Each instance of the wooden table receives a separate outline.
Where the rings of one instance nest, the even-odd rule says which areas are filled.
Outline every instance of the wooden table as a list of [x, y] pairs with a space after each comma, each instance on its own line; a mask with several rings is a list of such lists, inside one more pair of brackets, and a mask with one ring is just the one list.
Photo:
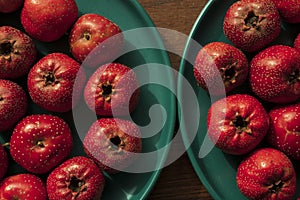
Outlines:
[[[200, 199], [211, 200], [211, 197], [195, 173], [186, 153], [174, 163], [163, 169], [159, 179], [148, 199], [151, 200], [196, 200]], [[155, 25], [159, 27], [175, 30], [188, 35], [196, 19], [207, 2], [207, 0], [138, 0], [152, 19]], [[173, 68], [178, 70], [181, 57], [170, 54], [170, 60]]]

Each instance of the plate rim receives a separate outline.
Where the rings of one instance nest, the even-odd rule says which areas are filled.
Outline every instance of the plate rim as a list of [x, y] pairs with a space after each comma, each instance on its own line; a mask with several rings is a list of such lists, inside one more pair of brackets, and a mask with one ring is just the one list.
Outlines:
[[[126, 199], [131, 200], [143, 200], [147, 199], [152, 191], [158, 180], [160, 176], [165, 162], [168, 156], [169, 150], [170, 149], [166, 149], [163, 154], [157, 162], [157, 166], [161, 168], [150, 172], [142, 173], [138, 174], [150, 174], [149, 177], [141, 189], [137, 191], [137, 193], [131, 195], [126, 197]], [[165, 48], [163, 40], [156, 28], [157, 28], [152, 19], [141, 4], [140, 4], [138, 0], [130, 0], [127, 2], [122, 2], [128, 7], [133, 8], [137, 16], [140, 16], [141, 25], [135, 25], [135, 28], [151, 27], [155, 29], [151, 33], [155, 39], [158, 44]], [[168, 98], [168, 108], [170, 108], [170, 113], [168, 114], [168, 118], [167, 122], [162, 129], [167, 133], [163, 135], [165, 142], [163, 142], [163, 145], [168, 145], [172, 138], [175, 132], [176, 114], [177, 116], [176, 105], [176, 100], [174, 95], [169, 94], [167, 100]], [[169, 57], [167, 51], [162, 50], [158, 56], [158, 53], [154, 54], [154, 57], [157, 58], [157, 63], [160, 63], [166, 65], [171, 68], [171, 62]], [[170, 91], [175, 91], [176, 86], [175, 77], [170, 73], [164, 74], [168, 79], [173, 90]], [[13, 13], [7, 14], [1, 13], [4, 15], [12, 15], [12, 16], [21, 11], [19, 10]], [[4, 141], [0, 135], [0, 142], [3, 143]], [[4, 26], [6, 24], [1, 24], [0, 26]], [[124, 31], [126, 31], [133, 28], [129, 28]]]
[[[147, 23], [147, 27], [151, 27], [155, 28], [155, 32], [152, 34], [155, 34], [155, 37], [160, 44], [164, 47], [165, 47], [164, 43], [159, 33], [156, 29], [157, 26], [156, 26], [151, 18], [144, 8], [139, 2], [138, 0], [132, 0], [130, 1], [143, 17], [143, 20]], [[141, 199], [138, 200], [143, 200], [147, 198], [153, 190], [161, 174], [163, 168], [150, 172], [153, 175], [149, 176], [151, 177], [149, 181], [148, 187], [145, 188], [145, 192], [141, 195]], [[171, 117], [170, 122], [168, 127], [167, 127], [170, 133], [167, 138], [166, 138], [168, 142], [170, 142], [174, 134], [175, 129], [176, 117], [177, 112], [176, 111], [176, 104], [175, 97], [171, 97], [170, 107], [173, 113], [172, 112], [169, 116]], [[163, 59], [163, 63], [170, 67], [171, 67], [171, 64], [170, 59], [167, 52], [163, 51], [161, 55]], [[159, 167], [162, 167], [166, 160], [169, 152], [169, 149], [167, 149], [159, 164]], [[175, 77], [171, 74], [169, 73], [168, 75], [172, 84], [173, 88], [176, 88]]]
[[[156, 29], [156, 26], [151, 18], [144, 8], [139, 2], [138, 0], [130, 0], [129, 3], [131, 3], [136, 9], [146, 23], [144, 27], [151, 27], [155, 28], [155, 31], [153, 32], [154, 36], [160, 44], [164, 47], [164, 45], [163, 41], [161, 37]], [[145, 190], [141, 195], [139, 200], [143, 200], [147, 198], [153, 190], [161, 174], [163, 168], [156, 170], [148, 173], [151, 173], [150, 179]], [[168, 137], [165, 139], [169, 142], [170, 142], [174, 134], [176, 118], [176, 104], [175, 99], [173, 96], [170, 103], [170, 107], [173, 113], [169, 115], [168, 115], [171, 119], [168, 127], [164, 127], [164, 128], [168, 128], [169, 132]], [[162, 60], [160, 62], [165, 64], [170, 67], [171, 67], [171, 63], [168, 55], [166, 51], [163, 51], [163, 53], [161, 53]], [[160, 161], [158, 167], [162, 167], [165, 162], [168, 155], [168, 151], [167, 149], [164, 155]], [[171, 84], [175, 89], [176, 85], [175, 82], [175, 78], [171, 75], [173, 74], [168, 74], [170, 82], [173, 84]], [[133, 200], [137, 198], [138, 198], [138, 194], [137, 196], [132, 196]]]
[[[178, 76], [178, 80], [177, 89], [179, 97], [182, 98], [182, 91], [181, 87], [182, 83], [182, 77], [184, 77], [184, 70], [185, 64], [187, 61], [183, 58], [186, 58], [188, 54], [190, 44], [194, 37], [197, 29], [198, 29], [199, 25], [203, 20], [205, 15], [206, 15], [217, 0], [208, 0], [196, 19], [187, 39], [185, 47], [184, 46], [183, 56], [180, 62], [179, 69], [179, 73], [183, 76]], [[186, 134], [186, 129], [185, 124], [181, 124], [180, 126], [181, 128], [180, 132], [181, 132], [183, 138], [184, 144], [187, 148], [187, 154], [195, 172], [205, 188], [212, 197], [213, 199], [218, 200], [222, 200], [222, 199], [213, 188], [203, 172], [200, 168], [197, 162], [197, 159], [192, 149], [194, 141], [192, 144], [189, 144], [185, 136]], [[178, 105], [178, 118], [180, 118], [182, 114], [181, 109]]]

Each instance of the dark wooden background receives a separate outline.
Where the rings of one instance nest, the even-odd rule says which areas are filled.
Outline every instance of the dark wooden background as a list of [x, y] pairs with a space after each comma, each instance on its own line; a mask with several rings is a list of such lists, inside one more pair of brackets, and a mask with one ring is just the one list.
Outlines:
[[[202, 200], [211, 200], [211, 197], [195, 173], [186, 153], [182, 157], [172, 164], [163, 169], [158, 181], [148, 199], [151, 200]], [[178, 31], [187, 35], [189, 34], [194, 23], [203, 8], [207, 2], [207, 0], [139, 0], [140, 4], [142, 5], [157, 27], [167, 28]], [[180, 57], [172, 54], [170, 54], [170, 60], [173, 68], [179, 70]]]

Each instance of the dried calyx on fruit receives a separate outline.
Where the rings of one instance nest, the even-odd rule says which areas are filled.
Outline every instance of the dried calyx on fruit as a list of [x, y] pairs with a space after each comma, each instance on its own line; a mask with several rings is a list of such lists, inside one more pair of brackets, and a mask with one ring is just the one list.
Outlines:
[[278, 11], [274, 3], [270, 0], [242, 0], [234, 3], [229, 7], [227, 11], [224, 19], [223, 28], [225, 36], [237, 47], [244, 51], [251, 52], [255, 52], [260, 50], [273, 41], [278, 37], [281, 29], [280, 16]]
[[0, 78], [5, 79], [14, 79], [19, 78], [27, 74], [30, 68], [34, 63], [36, 58], [37, 52], [35, 45], [32, 39], [27, 35], [18, 29], [10, 26], [1, 26], [0, 29]]

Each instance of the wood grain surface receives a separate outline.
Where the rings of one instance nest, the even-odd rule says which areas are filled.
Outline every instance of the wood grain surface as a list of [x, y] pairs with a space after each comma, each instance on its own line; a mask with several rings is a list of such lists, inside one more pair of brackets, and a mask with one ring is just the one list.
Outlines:
[[[195, 172], [186, 153], [175, 162], [163, 169], [161, 174], [148, 199], [153, 200], [213, 200], [202, 184]], [[166, 28], [181, 32], [182, 33], [187, 35], [191, 32], [192, 27], [201, 11], [207, 2], [207, 0], [139, 0], [140, 4], [142, 5], [157, 27]], [[173, 68], [177, 70], [179, 69], [180, 60], [180, 56], [175, 55], [170, 53], [169, 56]], [[164, 41], [168, 43], [175, 43], [179, 41], [170, 41], [162, 36]], [[173, 45], [179, 48], [183, 48], [185, 44], [175, 44]]]

